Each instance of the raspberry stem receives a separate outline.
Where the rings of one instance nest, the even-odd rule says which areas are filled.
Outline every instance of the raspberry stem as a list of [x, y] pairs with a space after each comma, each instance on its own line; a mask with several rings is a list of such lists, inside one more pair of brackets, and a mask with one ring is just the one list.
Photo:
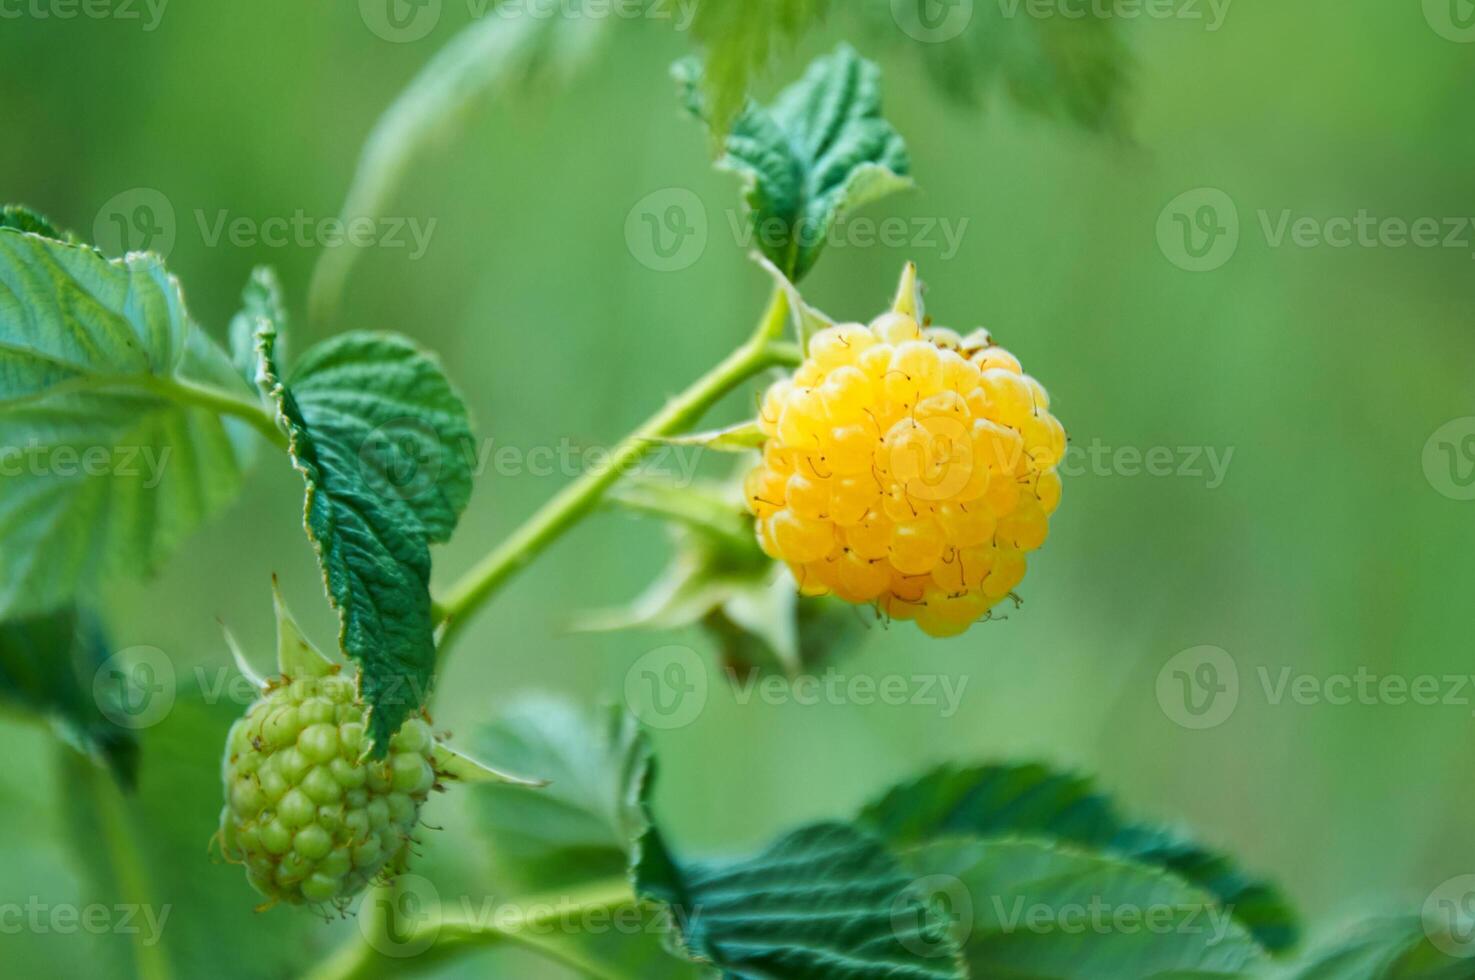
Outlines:
[[772, 366], [797, 365], [802, 358], [797, 345], [780, 341], [788, 316], [788, 300], [782, 289], [774, 290], [767, 308], [750, 338], [613, 448], [606, 466], [587, 472], [559, 492], [467, 573], [435, 604], [436, 619], [445, 624], [439, 648], [442, 662], [456, 634], [496, 590], [598, 505], [606, 492], [626, 473], [660, 445], [659, 439], [680, 433], [696, 422], [709, 408], [734, 388]]
[[[562, 938], [577, 934], [578, 924], [590, 916], [607, 922], [610, 914], [638, 904], [631, 885], [625, 877], [615, 877], [549, 896], [540, 896], [518, 901], [522, 914], [510, 917], [503, 908], [490, 915], [479, 903], [465, 903], [462, 912], [431, 913], [429, 920], [409, 928], [403, 924], [394, 931], [394, 949], [424, 950], [416, 955], [416, 967], [422, 969], [464, 951], [505, 943], [517, 944], [601, 980], [641, 980], [636, 977], [587, 958]], [[377, 952], [376, 942], [367, 935], [349, 942], [307, 975], [304, 980], [363, 980], [397, 974], [405, 960]], [[365, 902], [363, 916], [373, 906], [376, 919], [362, 927], [387, 936], [387, 915], [393, 915], [398, 906], [392, 901]], [[454, 908], [453, 903], [443, 903], [442, 909]]]

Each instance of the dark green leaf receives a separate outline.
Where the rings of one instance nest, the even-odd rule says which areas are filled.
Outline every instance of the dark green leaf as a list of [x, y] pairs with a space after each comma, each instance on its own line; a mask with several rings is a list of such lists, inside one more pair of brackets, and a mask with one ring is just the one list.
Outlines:
[[715, 964], [725, 976], [747, 980], [767, 980], [774, 977], [839, 980], [947, 980], [966, 976], [945, 925], [926, 908], [912, 878], [875, 839], [843, 823], [823, 823], [802, 828], [784, 837], [754, 858], [727, 863], [684, 864], [675, 860], [654, 830], [644, 837], [635, 879], [641, 895], [668, 904], [684, 950], [696, 961]]
[[1294, 944], [1299, 934], [1295, 916], [1283, 896], [1271, 884], [1248, 877], [1231, 859], [1163, 828], [1125, 821], [1109, 798], [1084, 776], [1056, 771], [1039, 764], [999, 764], [964, 767], [944, 765], [913, 781], [896, 786], [864, 808], [857, 820], [893, 845], [905, 847], [952, 835], [986, 837], [1041, 837], [1103, 851], [1171, 871], [1212, 894], [1268, 949], [1281, 950]]
[[1098, 980], [1102, 978], [1235, 977], [1264, 960], [1258, 944], [1210, 896], [1169, 873], [1113, 857], [1070, 850], [1041, 841], [956, 839], [931, 842], [906, 854], [905, 859], [940, 909], [946, 910], [973, 977], [1043, 980]]
[[[860, 58], [852, 48], [842, 45], [831, 55], [815, 60], [800, 80], [783, 91], [769, 108], [750, 102], [735, 116], [717, 165], [741, 175], [744, 186], [744, 200], [757, 247], [790, 281], [798, 282], [817, 261], [833, 225], [847, 213], [888, 194], [911, 186], [907, 153], [901, 136], [881, 115], [880, 72], [875, 64]], [[711, 112], [697, 92], [701, 74], [693, 60], [678, 63], [675, 72], [690, 111], [712, 124]]]
[[125, 788], [131, 788], [136, 780], [138, 747], [134, 732], [113, 722], [118, 707], [111, 686], [96, 683], [98, 671], [110, 655], [101, 624], [93, 616], [66, 607], [49, 613], [0, 623], [0, 702], [47, 717], [65, 741], [107, 765]]
[[377, 753], [385, 752], [388, 738], [427, 696], [435, 662], [428, 544], [448, 538], [469, 495], [471, 476], [464, 449], [471, 438], [464, 408], [435, 362], [402, 337], [354, 332], [320, 344], [302, 357], [289, 382], [283, 385], [274, 356], [276, 326], [263, 318], [258, 336], [258, 377], [289, 435], [291, 457], [307, 484], [305, 527], [317, 550], [330, 599], [340, 615], [340, 648], [361, 664], [361, 692], [371, 707], [370, 728]]

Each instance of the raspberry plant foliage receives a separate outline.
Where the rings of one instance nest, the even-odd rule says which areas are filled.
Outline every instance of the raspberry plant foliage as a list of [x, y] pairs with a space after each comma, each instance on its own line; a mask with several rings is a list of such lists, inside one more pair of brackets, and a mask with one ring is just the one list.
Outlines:
[[[767, 0], [755, 15], [703, 0], [697, 22], [707, 60], [677, 67], [683, 102], [710, 125], [720, 167], [739, 174], [748, 221], [774, 289], [750, 336], [615, 447], [608, 466], [575, 479], [469, 569], [432, 595], [432, 547], [449, 540], [471, 495], [468, 412], [440, 363], [405, 336], [354, 329], [285, 357], [287, 300], [270, 269], [253, 272], [223, 347], [189, 316], [180, 284], [155, 254], [109, 257], [23, 207], [0, 212], [0, 449], [135, 445], [173, 456], [161, 480], [29, 472], [7, 479], [0, 500], [0, 701], [49, 722], [70, 746], [61, 776], [89, 796], [68, 812], [68, 831], [95, 890], [147, 906], [161, 895], [187, 906], [164, 944], [134, 949], [138, 976], [210, 975], [226, 960], [247, 976], [394, 976], [408, 966], [385, 943], [406, 938], [433, 960], [512, 941], [591, 976], [895, 978], [1185, 976], [1465, 976], [1427, 924], [1391, 919], [1292, 959], [1298, 922], [1277, 888], [1185, 832], [1127, 818], [1085, 779], [1043, 764], [997, 761], [939, 768], [890, 788], [861, 810], [780, 832], [770, 844], [692, 856], [654, 806], [655, 754], [633, 716], [613, 708], [593, 722], [560, 701], [527, 701], [468, 736], [476, 753], [551, 784], [490, 769], [451, 749], [428, 718], [435, 677], [469, 621], [529, 562], [602, 505], [660, 519], [677, 531], [678, 557], [635, 612], [602, 619], [602, 627], [704, 625], [731, 669], [757, 663], [794, 675], [845, 644], [834, 609], [867, 604], [937, 635], [960, 634], [1015, 590], [1059, 500], [1064, 434], [1043, 387], [984, 331], [940, 329], [925, 317], [917, 269], [907, 264], [893, 307], [867, 323], [836, 323], [808, 303], [795, 284], [815, 269], [828, 232], [856, 208], [912, 184], [903, 133], [882, 115], [879, 68], [843, 44], [766, 105], [748, 96], [747, 78], [829, 5]], [[296, 469], [305, 483], [304, 527], [338, 625], [336, 658], [318, 652], [276, 599], [277, 674], [264, 680], [229, 640], [253, 697], [240, 707], [187, 683], [160, 724], [133, 734], [108, 698], [86, 699], [87, 671], [108, 666], [97, 609], [118, 575], [155, 568], [200, 524], [224, 511], [257, 455]], [[478, 94], [581, 61], [607, 22], [586, 22], [579, 38], [523, 15], [482, 20], [455, 39], [385, 116], [367, 147], [344, 209], [349, 217], [379, 212], [422, 143]], [[964, 87], [999, 77], [1025, 105], [1099, 127], [1113, 115], [1121, 75], [1105, 25], [1042, 26], [1025, 17], [1007, 26], [1019, 45], [972, 29], [964, 45], [927, 51], [934, 65], [969, 50], [981, 62]], [[482, 850], [495, 885], [523, 897], [556, 888], [580, 914], [636, 913], [638, 934], [570, 930], [533, 900], [519, 920], [493, 922], [443, 906], [417, 919], [397, 903], [430, 832], [431, 793], [461, 781], [481, 841], [452, 840], [457, 857]], [[1105, 901], [1214, 917], [1218, 933], [1130, 934], [1020, 929], [1007, 910]], [[740, 455], [739, 482], [673, 488], [626, 478], [647, 452], [672, 441]], [[319, 265], [308, 306], [330, 322], [353, 262], [346, 250]], [[763, 382], [753, 417], [710, 432], [692, 430], [727, 394]], [[357, 914], [360, 924], [331, 952], [313, 912]], [[1008, 656], [1004, 641], [975, 631], [966, 639], [988, 655]], [[206, 865], [198, 852], [213, 833], [219, 857], [246, 870]], [[848, 315], [871, 316], [881, 296], [856, 296]]]

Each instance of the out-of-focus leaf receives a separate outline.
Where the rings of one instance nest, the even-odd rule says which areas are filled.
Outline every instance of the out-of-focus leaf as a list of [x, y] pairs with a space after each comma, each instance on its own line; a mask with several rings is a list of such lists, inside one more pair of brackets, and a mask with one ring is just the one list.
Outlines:
[[1203, 847], [1168, 829], [1124, 820], [1108, 796], [1097, 790], [1090, 778], [1034, 763], [967, 766], [944, 765], [918, 778], [895, 786], [862, 810], [857, 821], [894, 846], [905, 847], [956, 835], [990, 838], [1026, 837], [1048, 839], [1100, 851], [1170, 871], [1211, 895], [1268, 949], [1283, 950], [1296, 943], [1299, 932], [1296, 917], [1283, 895], [1270, 883], [1249, 877], [1229, 856]]
[[[748, 222], [758, 249], [792, 282], [798, 282], [816, 262], [835, 223], [849, 212], [889, 194], [910, 187], [908, 154], [901, 136], [881, 114], [880, 69], [873, 63], [860, 58], [852, 48], [842, 44], [833, 54], [814, 60], [801, 79], [784, 90], [767, 108], [751, 101], [735, 116], [716, 165], [741, 176]], [[699, 92], [701, 71], [695, 59], [686, 59], [673, 68], [689, 111], [712, 125], [711, 112]]]
[[[1475, 976], [1475, 960], [1469, 956], [1470, 933], [1456, 935], [1448, 930], [1453, 923], [1449, 917], [1437, 916], [1431, 920], [1413, 916], [1376, 919], [1361, 923], [1335, 938], [1318, 945], [1293, 962], [1263, 973], [1266, 980], [1469, 980]], [[1454, 956], [1441, 950], [1435, 943], [1436, 939], [1448, 949], [1467, 952], [1465, 956]], [[1468, 910], [1460, 909], [1457, 914], [1465, 918], [1464, 927], [1468, 931]]]
[[249, 887], [243, 869], [225, 865], [209, 842], [218, 829], [221, 806], [220, 758], [227, 730], [243, 706], [189, 684], [181, 684], [164, 719], [140, 731], [140, 756], [137, 791], [125, 796], [75, 755], [65, 762], [75, 795], [65, 810], [72, 842], [88, 882], [87, 901], [113, 908], [135, 907], [127, 930], [115, 929], [99, 937], [107, 962], [136, 964], [131, 974], [143, 978], [169, 975], [180, 978], [218, 975], [226, 963], [231, 976], [267, 980], [298, 975], [327, 945], [328, 930], [320, 919], [288, 906], [257, 913], [261, 897]]
[[115, 688], [97, 681], [98, 672], [110, 654], [102, 626], [93, 615], [69, 608], [0, 623], [0, 703], [45, 716], [65, 742], [108, 766], [125, 789], [135, 785], [139, 750], [134, 732], [112, 721], [118, 710]]
[[935, 841], [903, 855], [905, 863], [931, 895], [934, 905], [947, 911], [972, 977], [1027, 977], [1033, 980], [1098, 980], [1102, 978], [1237, 977], [1263, 964], [1264, 954], [1247, 931], [1208, 895], [1169, 873], [1118, 858], [1067, 849], [1042, 841], [957, 839]]
[[1125, 126], [1125, 102], [1130, 86], [1131, 58], [1112, 14], [1084, 4], [1079, 17], [1031, 15], [1026, 0], [995, 0], [939, 6], [931, 0], [867, 0], [856, 9], [871, 23], [874, 38], [897, 44], [920, 57], [931, 79], [948, 98], [975, 108], [994, 90], [1028, 111], [1098, 131], [1120, 131]]
[[757, 670], [775, 670], [791, 676], [826, 659], [858, 638], [864, 627], [855, 609], [831, 597], [801, 597], [789, 569], [769, 559], [758, 546], [752, 530], [752, 518], [739, 501], [734, 487], [710, 484], [681, 487], [649, 481], [627, 480], [610, 497], [611, 504], [668, 521], [674, 535], [676, 555], [663, 573], [627, 606], [584, 614], [575, 622], [578, 628], [594, 631], [629, 629], [676, 629], [699, 624], [716, 642], [722, 663], [733, 676]]
[[[547, 777], [549, 785], [535, 789], [501, 783], [468, 787], [498, 885], [515, 893], [570, 894], [602, 880], [623, 880], [628, 874], [636, 841], [647, 829], [645, 803], [654, 764], [648, 742], [629, 712], [611, 708], [592, 717], [564, 701], [530, 696], [475, 733], [471, 743], [477, 754], [521, 771]], [[546, 936], [546, 942], [580, 950], [581, 956], [622, 977], [670, 977], [674, 980], [704, 975], [698, 967], [673, 960], [664, 948], [665, 924], [646, 909], [637, 926]]]
[[[535, 80], [568, 78], [588, 60], [614, 16], [578, 16], [578, 0], [569, 15], [543, 16], [530, 5], [509, 5], [506, 10], [492, 7], [448, 42], [407, 86], [379, 118], [364, 145], [341, 214], [344, 222], [379, 218], [418, 156], [439, 139], [443, 141], [473, 105], [495, 93], [524, 91]], [[322, 252], [310, 284], [309, 309], [312, 319], [323, 323], [335, 314], [360, 249], [348, 243]]]
[[747, 99], [752, 75], [764, 69], [782, 42], [793, 40], [824, 17], [829, 0], [699, 0], [691, 26], [692, 35], [705, 47], [703, 87], [714, 137], [720, 140]]
[[232, 362], [239, 374], [254, 387], [257, 367], [256, 335], [264, 323], [273, 325], [277, 333], [277, 357], [284, 361], [288, 357], [285, 307], [279, 281], [273, 269], [267, 265], [254, 268], [242, 295], [242, 308], [232, 319], [229, 329], [229, 345]]
[[255, 445], [245, 415], [270, 431], [267, 417], [230, 365], [228, 356], [189, 319], [179, 285], [157, 256], [141, 252], [110, 261], [91, 248], [0, 227], [0, 454], [9, 464], [0, 509], [0, 616], [20, 616], [52, 610], [92, 596], [108, 578], [156, 568], [187, 534], [223, 509], [235, 496]]

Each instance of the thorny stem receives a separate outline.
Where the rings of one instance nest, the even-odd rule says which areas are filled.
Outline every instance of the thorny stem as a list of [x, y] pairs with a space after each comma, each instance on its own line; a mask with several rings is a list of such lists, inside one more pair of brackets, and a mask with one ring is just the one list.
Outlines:
[[769, 367], [796, 364], [802, 359], [797, 345], [780, 341], [788, 312], [788, 301], [782, 289], [776, 289], [752, 336], [719, 364], [668, 403], [615, 447], [606, 465], [587, 472], [560, 491], [449, 589], [435, 605], [436, 620], [445, 624], [439, 649], [443, 661], [456, 635], [470, 618], [507, 580], [596, 507], [607, 490], [659, 445], [661, 439], [677, 434], [696, 422], [711, 406], [736, 387]]
[[411, 965], [418, 970], [465, 951], [505, 944], [518, 945], [602, 980], [636, 980], [640, 978], [590, 959], [565, 940], [579, 935], [581, 924], [599, 922], [606, 928], [615, 914], [640, 905], [628, 880], [622, 877], [596, 881], [556, 896], [519, 901], [516, 907], [474, 907], [467, 902], [457, 911], [438, 910], [419, 915], [414, 923], [389, 922], [398, 914], [391, 884], [386, 900], [366, 901], [360, 916], [374, 916], [371, 922], [361, 922], [363, 935], [350, 941], [310, 972], [304, 980], [363, 980], [400, 974]]

